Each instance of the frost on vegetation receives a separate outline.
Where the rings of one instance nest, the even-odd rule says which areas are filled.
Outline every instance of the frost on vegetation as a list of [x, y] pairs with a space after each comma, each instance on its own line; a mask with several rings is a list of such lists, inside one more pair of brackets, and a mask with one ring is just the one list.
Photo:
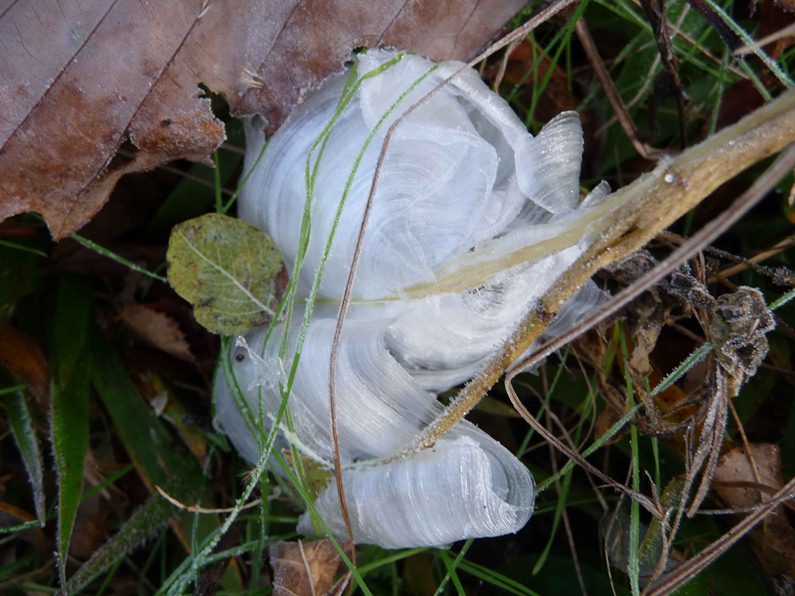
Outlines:
[[[561, 113], [533, 137], [503, 99], [490, 91], [473, 70], [467, 69], [399, 123], [387, 151], [366, 231], [350, 308], [339, 348], [336, 398], [344, 485], [355, 541], [393, 548], [444, 544], [466, 538], [502, 535], [520, 530], [531, 516], [535, 489], [528, 469], [505, 448], [466, 420], [457, 425], [431, 448], [396, 458], [443, 409], [435, 395], [470, 379], [505, 340], [525, 312], [585, 249], [591, 239], [579, 235], [533, 261], [510, 259], [520, 247], [567, 237], [566, 232], [608, 193], [604, 183], [580, 203], [578, 185], [583, 139], [577, 113]], [[256, 462], [261, 441], [251, 433], [261, 421], [260, 433], [270, 430], [288, 384], [281, 367], [289, 371], [300, 347], [300, 358], [289, 392], [289, 431], [277, 437], [277, 450], [294, 437], [296, 446], [331, 464], [333, 457], [329, 409], [329, 364], [336, 321], [369, 191], [387, 129], [416, 102], [462, 66], [456, 62], [435, 64], [417, 56], [370, 50], [359, 57], [355, 72], [330, 78], [301, 104], [271, 141], [240, 196], [239, 216], [267, 232], [282, 252], [294, 285], [292, 312], [268, 328], [251, 329], [241, 347], [231, 348], [216, 384], [217, 423], [248, 461]], [[557, 334], [584, 316], [602, 296], [591, 284], [570, 301], [546, 333]], [[346, 536], [334, 481], [317, 496], [315, 508], [335, 535]], [[256, 120], [247, 128], [247, 170], [253, 167], [265, 141]], [[312, 532], [311, 518], [305, 513], [298, 529]], [[317, 301], [311, 298], [317, 280]]]

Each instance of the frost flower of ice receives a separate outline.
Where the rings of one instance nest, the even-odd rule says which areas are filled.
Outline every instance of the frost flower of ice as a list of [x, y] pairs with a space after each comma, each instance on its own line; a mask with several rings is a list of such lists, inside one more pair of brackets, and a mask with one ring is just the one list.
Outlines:
[[[588, 241], [575, 237], [556, 252], [528, 262], [507, 262], [478, 281], [478, 273], [528, 244], [563, 236], [566, 225], [607, 193], [603, 184], [580, 204], [578, 186], [583, 134], [575, 112], [560, 113], [534, 138], [502, 98], [491, 92], [472, 69], [466, 69], [396, 126], [378, 182], [339, 353], [336, 397], [344, 485], [355, 541], [391, 548], [440, 545], [467, 538], [503, 535], [522, 529], [532, 513], [535, 487], [529, 471], [508, 450], [469, 422], [461, 422], [431, 448], [385, 463], [371, 463], [398, 455], [443, 409], [435, 395], [470, 379], [503, 342], [519, 319], [582, 252]], [[248, 461], [257, 461], [259, 444], [240, 409], [241, 404], [268, 429], [277, 415], [286, 381], [268, 382], [267, 363], [286, 361], [287, 372], [300, 344], [300, 358], [289, 396], [290, 432], [280, 432], [277, 448], [293, 443], [304, 455], [331, 467], [333, 452], [329, 418], [329, 359], [338, 310], [381, 147], [388, 127], [429, 91], [461, 67], [460, 62], [433, 63], [418, 56], [373, 49], [358, 57], [356, 72], [331, 77], [305, 99], [273, 137], [240, 196], [239, 216], [269, 233], [282, 252], [296, 286], [293, 317], [247, 333], [245, 349], [234, 347], [216, 384], [216, 422]], [[547, 333], [558, 333], [584, 315], [600, 297], [595, 287], [587, 287], [568, 303]], [[346, 536], [334, 481], [317, 495], [315, 508], [335, 535]], [[246, 170], [253, 168], [265, 139], [253, 122], [247, 131]], [[298, 529], [311, 534], [311, 519], [304, 513]], [[312, 288], [319, 270], [323, 272], [313, 306]], [[286, 379], [280, 365], [273, 365], [272, 378]]]

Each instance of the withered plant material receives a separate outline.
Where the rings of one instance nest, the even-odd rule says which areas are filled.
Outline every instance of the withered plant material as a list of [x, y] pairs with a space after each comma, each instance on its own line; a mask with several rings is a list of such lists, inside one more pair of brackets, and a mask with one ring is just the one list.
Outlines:
[[[42, 3], [35, 0], [18, 0], [0, 14], [0, 71], [3, 75], [0, 97], [5, 112], [0, 120], [0, 174], [4, 181], [4, 196], [0, 203], [0, 220], [29, 210], [42, 213], [54, 238], [59, 239], [83, 226], [101, 207], [121, 175], [146, 170], [175, 159], [205, 160], [225, 139], [224, 125], [214, 117], [198, 83], [227, 98], [233, 114], [264, 113], [273, 132], [306, 90], [339, 69], [355, 47], [382, 45], [406, 47], [435, 59], [470, 58], [525, 4], [520, 0], [490, 0], [393, 2], [386, 0], [331, 3], [320, 0], [282, 0], [274, 2], [213, 0], [153, 1], [147, 4], [107, 1]], [[110, 165], [121, 144], [129, 140], [139, 151], [123, 165]]]
[[[564, 273], [517, 327], [515, 332], [479, 375], [460, 392], [443, 414], [419, 436], [409, 451], [431, 446], [471, 409], [509, 366], [539, 337], [561, 307], [598, 269], [622, 259], [638, 250], [657, 234], [690, 210], [724, 182], [759, 161], [795, 143], [795, 91], [791, 90], [733, 125], [684, 152], [677, 159], [663, 159], [654, 170], [606, 198], [596, 209], [601, 213], [588, 224], [588, 233], [599, 235], [591, 247]], [[507, 260], [536, 258], [569, 241], [566, 233], [556, 238], [526, 247], [498, 262], [482, 264], [478, 272], [463, 272], [461, 278], [441, 280], [451, 288], [473, 282], [474, 277], [504, 268]], [[727, 215], [729, 224], [744, 211], [738, 210]], [[755, 186], [750, 196], [762, 196]], [[791, 146], [786, 155], [786, 162], [792, 159]], [[571, 231], [579, 238], [586, 230]]]
[[[712, 487], [720, 497], [729, 507], [742, 509], [754, 507], [767, 500], [784, 485], [780, 447], [774, 444], [752, 443], [748, 452], [741, 448], [735, 448], [725, 454], [720, 460], [716, 469]], [[767, 573], [773, 575], [783, 573], [795, 577], [795, 531], [789, 521], [783, 506], [779, 506], [764, 524], [752, 531], [750, 535], [753, 547]]]
[[[688, 378], [687, 391], [675, 384], [656, 393], [652, 391], [681, 360], [694, 349], [693, 338], [678, 336], [681, 341], [671, 344], [673, 338], [668, 338], [668, 345], [675, 349], [656, 350], [663, 329], [678, 324], [681, 320], [690, 318], [698, 307], [679, 292], [679, 286], [704, 288], [690, 273], [686, 265], [671, 276], [639, 296], [618, 314], [628, 349], [628, 359], [616, 358], [617, 371], [605, 370], [606, 356], [610, 347], [608, 338], [613, 328], [613, 321], [602, 323], [598, 329], [603, 341], [592, 338], [580, 338], [575, 344], [576, 355], [594, 368], [607, 406], [599, 419], [602, 432], [628, 411], [625, 374], [629, 375], [635, 400], [644, 405], [635, 418], [635, 423], [644, 435], [670, 435], [680, 431], [694, 419], [703, 417], [703, 400], [697, 390], [703, 384], [704, 368], [694, 370], [703, 378], [699, 383]], [[604, 268], [610, 279], [624, 286], [637, 280], [654, 268], [658, 263], [648, 251], [643, 250], [618, 263]], [[619, 338], [614, 334], [611, 341], [616, 344]]]
[[641, 4], [652, 28], [659, 51], [659, 55], [676, 90], [677, 102], [679, 113], [679, 122], [681, 141], [685, 144], [685, 93], [679, 73], [678, 60], [674, 51], [670, 28], [665, 10], [665, 0], [641, 0]]
[[45, 407], [48, 402], [50, 381], [48, 363], [39, 345], [26, 335], [7, 321], [0, 321], [0, 365], [15, 375], [26, 384], [41, 406]]
[[136, 335], [146, 343], [171, 355], [190, 362], [194, 360], [190, 347], [184, 334], [175, 320], [166, 314], [153, 309], [143, 304], [127, 304], [119, 311], [119, 320]]
[[719, 297], [713, 309], [709, 330], [710, 337], [715, 347], [716, 358], [721, 366], [731, 379], [730, 386], [731, 395], [736, 397], [742, 384], [756, 373], [758, 367], [764, 359], [769, 349], [766, 334], [775, 327], [775, 321], [758, 289], [742, 287], [735, 292]]
[[715, 12], [705, 0], [688, 0], [688, 2], [719, 34], [729, 48], [733, 50], [741, 45], [741, 41], [737, 35]]
[[273, 592], [276, 596], [309, 595], [322, 595], [328, 593], [334, 585], [334, 577], [342, 560], [330, 540], [306, 541], [299, 540], [295, 542], [279, 541], [269, 547], [270, 562], [273, 570]]
[[764, 443], [750, 443], [750, 453], [741, 447], [736, 447], [725, 453], [720, 459], [713, 482], [713, 488], [720, 497], [730, 508], [749, 508], [768, 499], [770, 495], [781, 489], [784, 483], [783, 479], [780, 447], [774, 444]]

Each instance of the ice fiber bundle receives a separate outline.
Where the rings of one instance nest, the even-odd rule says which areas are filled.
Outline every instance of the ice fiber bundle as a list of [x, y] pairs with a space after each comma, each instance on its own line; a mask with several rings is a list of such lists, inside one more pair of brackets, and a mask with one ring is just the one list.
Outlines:
[[[576, 112], [562, 113], [533, 137], [503, 99], [491, 92], [472, 69], [466, 69], [406, 116], [393, 131], [376, 187], [353, 290], [354, 296], [341, 339], [337, 369], [337, 414], [345, 493], [356, 541], [391, 548], [440, 545], [467, 538], [493, 536], [519, 531], [530, 517], [534, 500], [533, 480], [526, 467], [501, 445], [469, 422], [461, 422], [431, 448], [399, 455], [444, 410], [435, 395], [470, 379], [504, 342], [522, 316], [586, 247], [590, 239], [578, 237], [560, 243], [560, 250], [529, 261], [513, 262], [509, 258], [520, 247], [565, 236], [571, 224], [607, 193], [604, 184], [580, 203], [578, 187], [583, 135]], [[216, 384], [216, 423], [249, 462], [257, 461], [263, 434], [272, 428], [284, 396], [288, 395], [289, 423], [281, 421], [276, 449], [291, 445], [306, 457], [331, 470], [333, 459], [329, 406], [329, 364], [335, 326], [362, 219], [387, 129], [419, 100], [462, 66], [456, 62], [434, 63], [414, 55], [374, 49], [359, 55], [352, 70], [329, 79], [307, 97], [269, 142], [260, 160], [264, 140], [258, 120], [250, 121], [247, 131], [246, 170], [254, 169], [239, 198], [239, 216], [268, 233], [282, 252], [293, 283], [285, 308], [270, 327], [253, 329], [222, 360]], [[591, 285], [572, 298], [546, 333], [555, 334], [579, 320], [599, 299], [600, 293]], [[346, 536], [334, 480], [313, 502], [320, 516], [335, 535]], [[312, 520], [304, 513], [298, 529], [311, 534]]]

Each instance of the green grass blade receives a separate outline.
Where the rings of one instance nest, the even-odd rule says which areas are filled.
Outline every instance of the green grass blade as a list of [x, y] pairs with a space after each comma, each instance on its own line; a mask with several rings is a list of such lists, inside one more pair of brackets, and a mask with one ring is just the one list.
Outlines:
[[[628, 566], [627, 571], [629, 575], [631, 589], [633, 596], [640, 596], [640, 506], [637, 500], [632, 499], [630, 506], [630, 532]], [[637, 494], [640, 490], [639, 435], [637, 426], [633, 423], [630, 427], [631, 475], [632, 488]], [[635, 407], [634, 388], [629, 367], [626, 363], [629, 359], [626, 337], [622, 330], [620, 336], [620, 344], [625, 364], [624, 371], [626, 390], [627, 408]]]
[[[197, 493], [185, 494], [185, 484], [190, 488], [203, 486], [207, 480], [197, 460], [184, 449], [179, 448], [175, 438], [171, 435], [141, 396], [119, 355], [98, 336], [94, 336], [91, 343], [95, 369], [91, 379], [96, 391], [110, 415], [115, 430], [138, 474], [153, 494], [157, 485], [182, 502], [198, 502], [201, 495]], [[203, 544], [219, 530], [216, 516], [194, 514], [182, 511], [173, 527], [185, 549], [195, 554], [195, 546]], [[223, 587], [233, 587], [236, 582], [232, 573], [226, 572], [222, 581]], [[172, 492], [168, 487], [173, 485], [175, 476], [185, 479], [176, 488], [177, 492]], [[133, 544], [120, 538], [120, 544]], [[92, 575], [101, 572], [92, 569]]]
[[176, 472], [189, 461], [193, 461], [195, 472], [201, 473], [195, 460], [184, 456], [174, 448], [172, 438], [160, 422], [153, 415], [151, 409], [141, 397], [122, 361], [113, 349], [98, 337], [92, 340], [92, 357], [95, 365], [92, 377], [94, 388], [108, 412], [121, 442], [139, 474], [152, 492], [155, 485], [165, 486], [169, 479], [169, 472]]
[[788, 292], [770, 304], [769, 309], [770, 311], [774, 311], [782, 306], [783, 306], [795, 298], [795, 289]]
[[125, 258], [98, 244], [76, 233], [72, 233], [69, 237], [85, 247], [122, 265], [132, 270], [167, 284], [167, 278], [152, 272]]
[[27, 246], [27, 245], [11, 241], [5, 240], [0, 239], [0, 246], [4, 246], [13, 250], [24, 252], [46, 258], [48, 256], [47, 253], [41, 250]]
[[705, 342], [691, 354], [659, 383], [651, 392], [650, 396], [654, 397], [671, 386], [712, 350], [713, 346], [712, 342]]
[[501, 589], [507, 593], [520, 595], [533, 596], [537, 596], [537, 594], [528, 588], [512, 579], [492, 569], [463, 559], [459, 565], [459, 569], [497, 588]]
[[51, 438], [58, 481], [58, 505], [56, 542], [58, 568], [62, 587], [66, 579], [66, 560], [77, 511], [82, 496], [84, 466], [88, 447], [89, 417], [90, 364], [85, 347], [92, 311], [92, 296], [89, 286], [77, 277], [63, 276], [58, 281], [51, 345], [51, 357], [53, 374], [51, 410]]
[[[65, 592], [70, 594], [80, 591], [103, 572], [111, 567], [136, 548], [166, 528], [170, 517], [175, 514], [175, 508], [159, 495], [154, 495], [129, 518], [117, 533], [98, 549], [92, 555], [67, 581]], [[203, 486], [203, 478], [187, 467], [181, 470], [165, 487], [166, 491], [178, 499], [192, 503], [199, 495]]]
[[537, 575], [543, 567], [551, 551], [560, 521], [562, 520], [563, 512], [567, 505], [567, 500], [573, 476], [571, 469], [564, 475], [554, 512], [552, 530], [545, 546], [542, 552], [532, 570], [533, 575]]
[[31, 520], [17, 525], [0, 527], [0, 535], [10, 534], [27, 530], [37, 527], [42, 526], [38, 520]]
[[26, 469], [33, 494], [35, 513], [42, 527], [45, 522], [45, 499], [43, 483], [43, 470], [41, 453], [37, 436], [33, 428], [31, 418], [26, 399], [22, 390], [17, 390], [0, 396], [0, 401], [4, 406], [11, 429], [13, 435]]
[[449, 577], [453, 584], [459, 596], [466, 596], [466, 592], [460, 580], [456, 571], [456, 567], [460, 564], [460, 560], [452, 561], [447, 551], [439, 548], [438, 553], [444, 564], [447, 572], [447, 577]]
[[68, 384], [62, 387], [54, 385], [52, 393], [51, 427], [52, 443], [58, 479], [58, 518], [57, 543], [58, 563], [61, 585], [65, 585], [65, 567], [67, 554], [78, 506], [81, 499], [84, 467], [88, 444], [88, 422], [89, 380], [88, 365], [86, 359], [80, 359], [75, 369], [76, 373]]

